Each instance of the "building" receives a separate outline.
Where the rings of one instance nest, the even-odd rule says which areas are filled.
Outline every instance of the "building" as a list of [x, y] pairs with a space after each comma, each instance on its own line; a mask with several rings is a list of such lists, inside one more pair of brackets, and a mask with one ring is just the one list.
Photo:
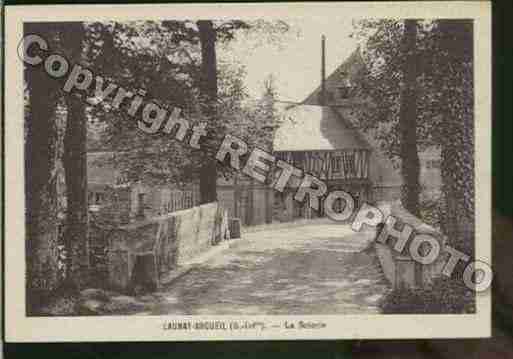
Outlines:
[[[286, 110], [281, 125], [276, 131], [273, 144], [274, 154], [279, 158], [301, 169], [306, 173], [312, 174], [326, 183], [329, 191], [338, 190], [343, 190], [350, 193], [358, 200], [369, 200], [372, 194], [371, 169], [371, 158], [372, 148], [359, 132], [350, 125], [336, 108], [331, 106], [311, 105], [297, 105]], [[302, 216], [308, 216], [309, 206], [305, 204], [293, 209], [292, 192], [284, 199], [289, 203], [285, 205], [286, 211], [294, 211], [293, 217]]]
[[243, 174], [235, 174], [234, 177], [229, 179], [219, 178], [217, 182], [217, 197], [220, 206], [227, 211], [229, 217], [234, 218], [240, 218], [242, 226], [249, 226], [270, 223], [278, 218], [278, 214], [274, 205], [274, 190], [266, 184], [263, 184]]
[[[358, 48], [335, 71], [326, 77], [322, 68], [321, 84], [299, 104], [279, 103], [275, 105], [280, 117], [280, 125], [274, 132], [273, 148], [274, 155], [317, 177], [327, 183], [329, 191], [340, 189], [351, 193], [359, 203], [399, 200], [401, 193], [402, 179], [399, 168], [383, 153], [373, 135], [364, 133], [353, 125], [357, 121], [352, 112], [356, 107], [373, 105], [356, 95], [354, 84], [365, 69], [365, 65]], [[110, 156], [115, 156], [114, 152], [89, 152], [88, 157], [88, 178], [89, 202], [93, 211], [100, 211], [121, 217], [123, 222], [151, 216], [194, 206], [199, 203], [198, 183], [192, 183], [186, 189], [169, 186], [150, 186], [141, 182], [128, 183], [122, 179], [112, 165], [101, 164]], [[279, 221], [289, 221], [294, 219], [322, 215], [311, 211], [307, 203], [300, 204], [292, 199], [299, 183], [293, 183], [285, 193], [274, 192], [267, 184], [259, 183], [241, 174], [230, 179], [218, 178], [217, 183], [218, 201], [231, 217], [240, 218], [243, 225], [248, 226]], [[421, 164], [421, 184], [432, 193], [440, 188], [440, 151], [435, 148], [430, 148], [419, 153]]]
[[[366, 135], [353, 126], [352, 111], [356, 106], [369, 106], [368, 102], [356, 96], [353, 84], [365, 67], [358, 48], [330, 75], [326, 78], [324, 68], [324, 39], [323, 37], [322, 54], [321, 85], [310, 94], [300, 104], [286, 105], [281, 114], [280, 126], [276, 131], [273, 143], [273, 150], [276, 156], [293, 164], [304, 171], [316, 176], [327, 184], [329, 191], [341, 189], [352, 194], [358, 202], [368, 201], [393, 200], [399, 198], [402, 180], [398, 170], [393, 165], [391, 161], [382, 154], [376, 141], [370, 136]], [[290, 218], [301, 217], [310, 217], [312, 214], [307, 203], [299, 204], [292, 200], [292, 192], [280, 196], [284, 210]]]
[[148, 218], [182, 209], [193, 207], [198, 204], [198, 192], [191, 187], [185, 188], [169, 185], [152, 185], [139, 182], [130, 182], [123, 178], [114, 165], [115, 152], [88, 152], [87, 157], [88, 185], [88, 201], [90, 212], [98, 218], [104, 219], [114, 222], [125, 223], [139, 219]]

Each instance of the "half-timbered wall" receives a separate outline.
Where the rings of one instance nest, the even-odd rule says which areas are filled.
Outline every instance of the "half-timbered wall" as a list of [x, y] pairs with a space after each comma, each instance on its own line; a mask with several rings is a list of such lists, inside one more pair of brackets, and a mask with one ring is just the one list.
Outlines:
[[368, 179], [369, 175], [369, 164], [370, 150], [356, 149], [358, 150], [310, 151], [290, 151], [276, 152], [275, 155], [279, 158], [306, 172], [313, 174], [324, 180], [343, 179]]

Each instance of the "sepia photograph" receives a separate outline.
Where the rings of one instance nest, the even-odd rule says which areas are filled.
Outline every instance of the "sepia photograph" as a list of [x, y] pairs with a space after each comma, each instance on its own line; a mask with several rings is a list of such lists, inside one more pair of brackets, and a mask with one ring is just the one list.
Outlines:
[[485, 337], [490, 335], [491, 234], [490, 101], [490, 8], [487, 3], [424, 4], [320, 3], [85, 6], [47, 6], [52, 15], [42, 16], [38, 6], [11, 7], [6, 10], [6, 91], [17, 98], [5, 105], [6, 221], [5, 249], [6, 335], [14, 341], [132, 340], [296, 339]]

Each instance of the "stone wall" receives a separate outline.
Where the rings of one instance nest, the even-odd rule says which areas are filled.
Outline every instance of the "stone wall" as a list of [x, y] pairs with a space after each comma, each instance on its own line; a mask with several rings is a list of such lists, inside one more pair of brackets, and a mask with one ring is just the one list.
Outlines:
[[177, 212], [176, 220], [177, 242], [177, 264], [180, 265], [192, 259], [198, 255], [204, 252], [214, 244], [214, 229], [218, 207], [217, 202], [208, 204]]
[[109, 285], [115, 289], [128, 290], [138, 285], [157, 287], [162, 277], [172, 270], [192, 260], [223, 240], [229, 239], [229, 234], [226, 217], [228, 213], [215, 202], [164, 215], [147, 220], [136, 222], [115, 228], [109, 235]]

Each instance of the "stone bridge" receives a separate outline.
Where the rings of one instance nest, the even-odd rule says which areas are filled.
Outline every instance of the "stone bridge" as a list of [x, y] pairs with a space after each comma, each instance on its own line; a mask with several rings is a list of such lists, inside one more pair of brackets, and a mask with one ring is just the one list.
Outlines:
[[[126, 289], [135, 283], [150, 283], [154, 287], [150, 298], [118, 314], [280, 314], [328, 314], [379, 313], [379, 300], [398, 283], [415, 286], [418, 277], [409, 277], [416, 265], [407, 258], [399, 258], [384, 247], [375, 245], [376, 230], [371, 228], [355, 233], [348, 224], [339, 224], [326, 218], [300, 222], [247, 228], [240, 239], [229, 241], [228, 249], [190, 265], [191, 260], [211, 250], [229, 237], [228, 220], [222, 210], [213, 203], [152, 220], [123, 227], [112, 235], [110, 259], [112, 266], [110, 280], [113, 285]], [[166, 273], [181, 267], [188, 268], [171, 282], [164, 280]], [[386, 210], [399, 214], [395, 208]], [[415, 221], [416, 228], [423, 225]]]

